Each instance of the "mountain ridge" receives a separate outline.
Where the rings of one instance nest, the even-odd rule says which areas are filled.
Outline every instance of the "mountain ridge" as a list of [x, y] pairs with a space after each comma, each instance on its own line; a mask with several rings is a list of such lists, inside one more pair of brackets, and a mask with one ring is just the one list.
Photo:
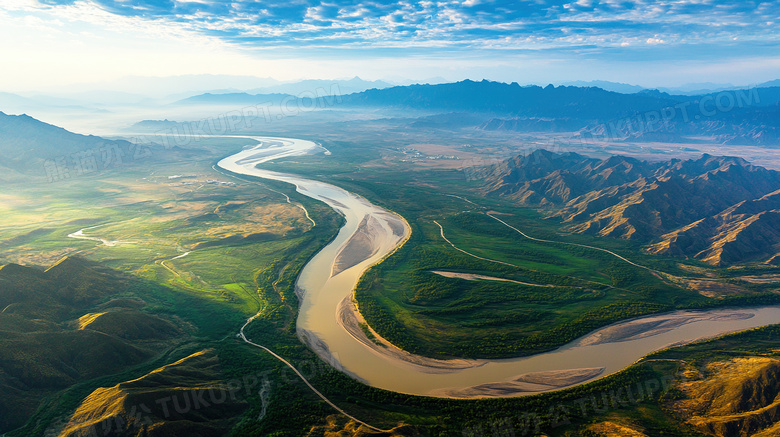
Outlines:
[[694, 258], [715, 265], [727, 265], [754, 260], [768, 261], [780, 253], [780, 233], [773, 231], [775, 225], [780, 223], [780, 172], [753, 165], [741, 158], [735, 157], [703, 155], [696, 159], [681, 160], [677, 159], [654, 163], [617, 155], [601, 160], [573, 153], [556, 154], [543, 149], [474, 171], [475, 175], [482, 180], [481, 189], [486, 195], [509, 198], [521, 204], [545, 209], [549, 216], [560, 219], [565, 229], [571, 232], [635, 240], [648, 244], [647, 252]]
[[768, 146], [780, 146], [780, 87], [770, 86], [759, 88], [735, 89], [696, 95], [676, 95], [654, 90], [644, 90], [630, 94], [608, 91], [598, 87], [554, 86], [521, 86], [516, 83], [509, 84], [484, 80], [479, 82], [465, 80], [460, 82], [434, 85], [412, 85], [369, 90], [342, 96], [340, 105], [350, 107], [399, 108], [438, 112], [466, 112], [484, 114], [487, 120], [475, 126], [481, 130], [536, 132], [574, 132], [574, 138], [635, 142], [699, 142], [698, 137], [709, 137], [708, 142]]
[[71, 177], [70, 170], [74, 173], [87, 172], [90, 165], [96, 170], [100, 168], [118, 164], [136, 157], [138, 151], [133, 144], [123, 140], [117, 141], [105, 139], [97, 136], [76, 134], [60, 127], [38, 120], [26, 114], [10, 115], [0, 112], [0, 166], [15, 173], [28, 176], [40, 176], [49, 172], [45, 162], [53, 163], [59, 159], [58, 166], [66, 170], [61, 174], [47, 174], [50, 178], [54, 176], [65, 178]]

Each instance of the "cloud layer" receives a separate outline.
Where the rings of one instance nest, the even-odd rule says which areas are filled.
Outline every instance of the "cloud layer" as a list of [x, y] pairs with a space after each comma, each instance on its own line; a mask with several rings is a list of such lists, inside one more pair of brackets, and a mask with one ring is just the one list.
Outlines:
[[653, 86], [702, 81], [751, 83], [775, 79], [780, 67], [780, 0], [739, 2], [708, 0], [593, 0], [561, 1], [539, 0], [446, 0], [413, 2], [404, 0], [284, 0], [1, 0], [0, 7], [0, 55], [11, 67], [0, 71], [0, 80], [10, 83], [57, 81], [91, 81], [134, 74], [156, 76], [194, 73], [263, 75], [284, 78], [360, 76], [373, 79], [395, 77], [422, 79], [440, 75], [451, 81], [464, 78], [544, 83], [580, 79], [607, 79]]
[[399, 48], [536, 50], [582, 48], [604, 49], [632, 47], [702, 45], [742, 46], [753, 43], [776, 46], [780, 35], [778, 31], [780, 1], [721, 2], [704, 0], [654, 1], [580, 0], [575, 2], [543, 1], [448, 0], [419, 2], [350, 0], [342, 1], [294, 0], [283, 2], [247, 0], [220, 1], [208, 0], [148, 0], [132, 1], [110, 0], [41, 0], [41, 4], [50, 6], [88, 4], [116, 15], [178, 24], [190, 30], [241, 45], [258, 48], [309, 48], [358, 49]]

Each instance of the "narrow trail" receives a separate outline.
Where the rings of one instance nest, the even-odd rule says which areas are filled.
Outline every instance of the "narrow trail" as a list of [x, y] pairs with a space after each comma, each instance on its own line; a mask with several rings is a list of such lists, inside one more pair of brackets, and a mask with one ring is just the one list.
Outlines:
[[549, 243], [555, 243], [587, 248], [604, 252], [614, 256], [623, 261], [634, 266], [656, 273], [665, 274], [665, 273], [658, 271], [642, 265], [637, 264], [609, 250], [597, 247], [581, 244], [549, 240], [541, 239], [530, 236], [500, 219], [487, 212], [486, 215], [494, 219], [528, 239], [533, 241]]
[[665, 279], [676, 278], [687, 280], [705, 280], [718, 283], [724, 282], [725, 281], [712, 278], [708, 278], [706, 279], [672, 274], [668, 273], [635, 263], [616, 253], [606, 249], [598, 247], [569, 242], [548, 240], [531, 237], [518, 229], [510, 225], [504, 221], [487, 212], [486, 215], [496, 220], [511, 229], [515, 231], [524, 237], [533, 241], [549, 243], [554, 243], [568, 245], [601, 251], [609, 254], [633, 266], [644, 269]]
[[481, 207], [481, 206], [474, 202], [464, 197], [451, 194], [445, 194], [445, 195], [450, 197], [457, 198], [471, 204], [476, 206]]
[[160, 261], [160, 265], [162, 266], [177, 277], [181, 277], [181, 275], [177, 272], [165, 264], [165, 260], [161, 260], [163, 261]]
[[[660, 277], [671, 278], [677, 278], [687, 280], [702, 280], [702, 278], [691, 277], [671, 274], [642, 265], [636, 263], [610, 250], [594, 246], [587, 245], [562, 241], [549, 240], [532, 237], [520, 230], [488, 212], [485, 212], [486, 215], [518, 233], [525, 238], [533, 241], [547, 243], [568, 245], [578, 247], [604, 252], [617, 258], [622, 261], [634, 266], [648, 271]], [[516, 265], [496, 260], [480, 257], [455, 246], [452, 242], [445, 237], [443, 228], [441, 224], [434, 220], [434, 222], [440, 227], [441, 233], [441, 237], [455, 249], [470, 256], [483, 260], [515, 267], [521, 267]], [[477, 205], [473, 202], [459, 196], [449, 195], [449, 196], [458, 198], [472, 204]], [[713, 282], [722, 282], [722, 281], [714, 279], [706, 279]]]
[[192, 253], [190, 252], [192, 251], [187, 251], [187, 252], [167, 260], [164, 260], [160, 261], [160, 265], [167, 269], [169, 271], [173, 274], [178, 277], [181, 277], [181, 275], [173, 269], [166, 265], [165, 262], [183, 258]]
[[313, 227], [316, 226], [316, 222], [311, 218], [308, 211], [302, 204], [291, 201], [290, 197], [286, 194], [282, 192], [266, 187], [264, 187], [268, 190], [284, 196], [288, 204], [295, 206], [302, 209], [307, 219], [311, 222]]
[[124, 223], [135, 219], [133, 218], [117, 222], [111, 222], [89, 227], [83, 228], [75, 232], [68, 234], [67, 237], [71, 238], [84, 240], [95, 241], [102, 243], [105, 247], [113, 247], [120, 244], [135, 244], [135, 241], [108, 240], [103, 238], [84, 235], [84, 231], [90, 230], [114, 224]]
[[[114, 224], [123, 223], [134, 219], [130, 219], [119, 222], [111, 223], [107, 223], [95, 226], [84, 228], [76, 232], [67, 235], [67, 237], [77, 239], [101, 242], [105, 247], [113, 247], [119, 244], [138, 244], [138, 242], [132, 241], [107, 240], [102, 238], [83, 235], [83, 231], [97, 228]], [[191, 251], [187, 251], [187, 252], [166, 260], [159, 261], [160, 265], [177, 277], [182, 277], [179, 273], [167, 265], [165, 261], [171, 261], [183, 258], [192, 253]], [[177, 250], [184, 250], [180, 248]]]
[[244, 330], [256, 317], [255, 315], [247, 320], [240, 330], [240, 335], [243, 341], [249, 344], [265, 351], [294, 371], [297, 376], [316, 394], [324, 401], [334, 409], [341, 414], [357, 423], [377, 432], [390, 432], [390, 430], [384, 430], [370, 425], [352, 416], [343, 410], [331, 401], [315, 388], [292, 364], [268, 348], [264, 346], [255, 343], [246, 338]]
[[[451, 246], [456, 250], [461, 252], [469, 256], [482, 260], [495, 263], [509, 266], [522, 269], [525, 268], [518, 265], [505, 262], [482, 257], [471, 253], [460, 248], [455, 245], [444, 235], [444, 230], [441, 224], [434, 220], [434, 223], [439, 226], [441, 237]], [[627, 291], [627, 290], [610, 285], [590, 280], [586, 280], [582, 279], [582, 281], [602, 286], [607, 285], [609, 288], [614, 289]], [[524, 283], [522, 284], [543, 287], [552, 287], [552, 284], [532, 284]], [[568, 277], [574, 279], [578, 279], [578, 278], [566, 275]], [[543, 239], [538, 241], [544, 241]]]
[[[672, 274], [668, 273], [638, 264], [610, 250], [594, 246], [587, 245], [562, 241], [549, 240], [532, 237], [520, 230], [488, 212], [483, 213], [518, 233], [525, 238], [534, 241], [547, 243], [568, 245], [590, 249], [604, 252], [613, 256], [631, 265], [648, 271], [662, 278], [671, 279], [677, 278], [687, 280], [702, 280], [703, 278], [692, 277]], [[479, 257], [457, 247], [444, 237], [443, 229], [439, 223], [434, 221], [442, 230], [442, 237], [455, 249], [474, 257], [488, 261], [514, 266], [514, 265], [494, 260]], [[447, 196], [457, 198], [469, 203], [477, 206], [484, 210], [485, 208], [463, 197], [454, 195], [447, 194]], [[706, 279], [713, 282], [722, 282], [724, 281], [713, 279]]]
[[[609, 250], [593, 246], [566, 242], [541, 239], [529, 236], [515, 227], [496, 217], [489, 212], [485, 212], [486, 215], [501, 223], [507, 227], [515, 231], [527, 239], [534, 241], [548, 243], [554, 243], [568, 245], [585, 248], [601, 251], [609, 254], [631, 265], [656, 273], [666, 275], [666, 273], [641, 265], [635, 263], [618, 254]], [[480, 259], [517, 267], [517, 266], [499, 261], [482, 258], [467, 252], [457, 247], [444, 237], [443, 228], [438, 222], [434, 221], [441, 228], [441, 236], [455, 249]], [[447, 196], [457, 198], [476, 206], [483, 207], [472, 201], [463, 197], [449, 194]]]
[[523, 285], [537, 287], [555, 287], [551, 284], [537, 284], [513, 280], [503, 278], [480, 275], [464, 274], [451, 272], [441, 271], [430, 271], [433, 273], [446, 277], [452, 277], [464, 279], [469, 280], [484, 280], [493, 281], [508, 282]]
[[660, 362], [676, 362], [688, 365], [688, 362], [682, 359], [675, 359], [669, 358], [665, 359], [663, 358], [645, 359], [644, 357], [639, 359], [633, 364], [641, 363]]
[[486, 261], [496, 263], [513, 267], [520, 268], [520, 266], [514, 264], [482, 257], [479, 256], [466, 251], [460, 248], [455, 245], [449, 240], [445, 237], [443, 226], [435, 220], [433, 221], [440, 229], [440, 234], [443, 239], [452, 247], [456, 250], [475, 258]]

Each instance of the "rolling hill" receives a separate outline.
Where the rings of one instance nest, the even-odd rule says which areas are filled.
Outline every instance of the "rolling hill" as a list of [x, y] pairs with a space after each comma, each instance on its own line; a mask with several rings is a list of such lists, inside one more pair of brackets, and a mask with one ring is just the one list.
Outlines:
[[780, 223], [780, 173], [753, 165], [740, 158], [704, 155], [697, 159], [678, 160], [653, 163], [616, 155], [603, 160], [586, 157], [575, 153], [557, 154], [543, 150], [538, 150], [526, 156], [520, 156], [476, 171], [476, 176], [483, 181], [483, 191], [489, 195], [509, 198], [520, 204], [546, 208], [551, 216], [561, 219], [567, 229], [572, 232], [636, 240], [650, 245], [648, 252], [695, 258], [714, 265], [726, 265], [749, 261], [773, 261], [780, 251], [780, 233], [775, 231]]
[[185, 332], [170, 320], [141, 310], [147, 304], [139, 299], [118, 298], [138, 286], [134, 279], [81, 258], [68, 257], [46, 270], [12, 264], [0, 266], [0, 383], [0, 432], [8, 431], [24, 424], [36, 410], [43, 398], [70, 386], [96, 378], [117, 373], [150, 360], [185, 336]]

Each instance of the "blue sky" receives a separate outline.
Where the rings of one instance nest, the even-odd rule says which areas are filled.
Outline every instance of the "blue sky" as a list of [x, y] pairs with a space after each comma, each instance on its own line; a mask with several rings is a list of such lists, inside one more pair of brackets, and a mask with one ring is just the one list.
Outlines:
[[340, 1], [294, 0], [283, 2], [248, 0], [218, 1], [208, 0], [4, 0], [0, 5], [0, 57], [10, 64], [0, 71], [0, 80], [27, 86], [113, 79], [126, 75], [158, 76], [203, 73], [272, 76], [280, 80], [361, 76], [366, 79], [443, 77], [450, 80], [466, 78], [538, 83], [602, 79], [652, 86], [671, 86], [692, 82], [756, 83], [780, 77], [780, 1], [754, 2], [725, 2], [702, 0], [656, 1], [501, 1], [479, 0], [451, 1]]

